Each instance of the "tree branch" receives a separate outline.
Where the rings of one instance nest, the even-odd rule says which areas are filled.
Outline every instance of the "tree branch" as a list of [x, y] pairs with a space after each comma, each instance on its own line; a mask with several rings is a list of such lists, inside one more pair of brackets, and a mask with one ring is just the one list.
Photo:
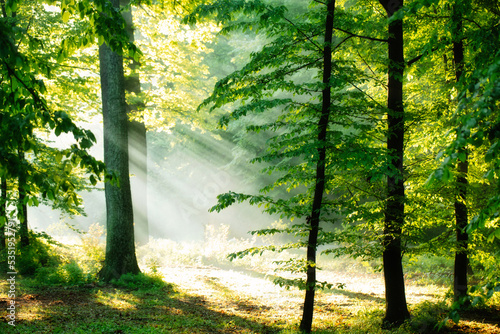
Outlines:
[[[414, 63], [418, 61], [425, 56], [429, 54], [429, 53], [425, 54], [421, 54], [406, 62], [406, 66], [409, 67]], [[431, 52], [434, 52], [438, 50], [439, 48], [437, 47], [435, 47], [431, 49]]]
[[283, 15], [283, 19], [290, 23], [296, 30], [300, 33], [312, 44], [321, 52], [323, 52], [323, 49], [312, 40], [311, 41], [310, 37], [306, 34], [300, 29], [290, 20], [284, 16]]
[[7, 69], [8, 73], [21, 83], [24, 88], [28, 91], [33, 98], [35, 103], [39, 104], [42, 110], [47, 111], [49, 111], [49, 109], [45, 103], [40, 97], [38, 93], [32, 88], [27, 85], [15, 72], [15, 70], [10, 67], [8, 63], [4, 60], [3, 62]]
[[334, 29], [345, 33], [351, 36], [352, 37], [356, 37], [373, 41], [384, 42], [388, 42], [388, 40], [386, 39], [382, 39], [366, 36], [358, 35], [340, 28], [334, 27]]

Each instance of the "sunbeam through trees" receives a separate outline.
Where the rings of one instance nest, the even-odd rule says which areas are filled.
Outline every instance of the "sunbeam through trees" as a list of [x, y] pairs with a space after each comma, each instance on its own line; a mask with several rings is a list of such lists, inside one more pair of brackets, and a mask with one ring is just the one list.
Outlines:
[[0, 333], [500, 333], [500, 6], [497, 0], [164, 0], [153, 1], [85, 0], [40, 1], [0, 0], [0, 286]]

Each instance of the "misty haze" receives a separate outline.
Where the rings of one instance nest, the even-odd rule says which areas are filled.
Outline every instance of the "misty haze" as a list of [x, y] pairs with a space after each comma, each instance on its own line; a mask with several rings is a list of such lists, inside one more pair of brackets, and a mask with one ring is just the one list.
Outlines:
[[428, 0], [283, 0], [135, 1], [103, 0], [51, 1], [0, 0], [0, 287], [0, 333], [241, 333], [400, 333], [500, 333], [500, 228], [499, 221], [500, 93], [500, 9], [496, 0]]

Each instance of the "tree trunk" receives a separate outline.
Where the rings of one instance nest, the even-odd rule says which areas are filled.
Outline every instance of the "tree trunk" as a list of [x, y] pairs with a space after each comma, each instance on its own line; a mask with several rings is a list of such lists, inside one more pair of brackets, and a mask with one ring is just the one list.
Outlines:
[[[456, 180], [456, 198], [454, 203], [456, 223], [455, 227], [456, 229], [457, 249], [455, 254], [454, 273], [454, 299], [457, 301], [467, 296], [467, 291], [468, 281], [467, 277], [468, 263], [468, 256], [467, 252], [468, 244], [468, 233], [465, 231], [468, 223], [468, 211], [466, 201], [468, 183], [467, 179], [468, 169], [468, 153], [466, 147], [461, 147], [459, 151], [459, 155], [464, 157], [463, 161], [459, 159], [457, 169], [458, 174]], [[456, 82], [459, 83], [463, 74], [464, 48], [462, 38], [463, 30], [462, 19], [462, 15], [459, 8], [458, 10], [454, 5], [452, 18], [455, 31], [454, 32], [453, 53], [455, 69]]]
[[325, 185], [326, 154], [327, 134], [330, 113], [331, 99], [331, 93], [330, 82], [332, 67], [332, 51], [331, 47], [333, 31], [333, 24], [335, 5], [335, 0], [330, 0], [327, 5], [327, 14], [325, 31], [324, 56], [323, 83], [325, 86], [322, 92], [322, 110], [318, 125], [318, 143], [319, 141], [318, 153], [319, 159], [317, 163], [316, 182], [312, 207], [312, 211], [308, 221], [311, 226], [308, 239], [307, 256], [308, 265], [307, 268], [306, 291], [303, 310], [303, 314], [300, 326], [301, 331], [307, 333], [311, 333], [314, 305], [314, 300], [316, 284], [316, 253], [320, 216]]
[[149, 242], [148, 202], [148, 186], [147, 182], [148, 174], [147, 170], [148, 166], [147, 161], [147, 145], [146, 128], [144, 123], [136, 121], [129, 121], [129, 151], [130, 153], [129, 164], [131, 172], [135, 177], [131, 181], [134, 216], [134, 225], [135, 239], [138, 244], [143, 245]]
[[[387, 201], [385, 211], [383, 246], [383, 261], [386, 296], [386, 311], [384, 319], [384, 326], [390, 327], [399, 325], [409, 318], [405, 294], [405, 287], [402, 263], [401, 234], [404, 223], [404, 199], [405, 201], [403, 170], [404, 134], [403, 84], [402, 79], [404, 72], [403, 33], [403, 23], [401, 18], [389, 23], [388, 34], [389, 32], [388, 45], [389, 62], [388, 69], [388, 113], [387, 148], [391, 166], [387, 179]], [[403, 7], [403, 0], [380, 0], [389, 17]]]
[[27, 204], [25, 203], [26, 197], [26, 172], [24, 164], [25, 164], [25, 157], [24, 152], [20, 149], [18, 149], [18, 153], [19, 159], [21, 166], [19, 171], [18, 180], [18, 218], [20, 225], [19, 229], [20, 239], [20, 247], [23, 248], [29, 246], [30, 243], [29, 238], [28, 221]]
[[[122, 57], [110, 49], [108, 45], [102, 44], [99, 49], [102, 100], [103, 106], [104, 161], [107, 167], [108, 171], [116, 173], [119, 181], [119, 185], [114, 185], [108, 182], [105, 185], [105, 192], [107, 217], [107, 231], [105, 263], [99, 274], [100, 278], [105, 281], [109, 281], [114, 278], [118, 278], [122, 275], [128, 273], [136, 274], [140, 272], [135, 253], [133, 216], [128, 160], [128, 125], [127, 108], [125, 100], [125, 84]], [[119, 8], [119, 0], [111, 0], [115, 8]]]
[[0, 205], [0, 217], [2, 217], [3, 221], [0, 225], [1, 225], [0, 230], [0, 253], [2, 253], [6, 248], [6, 246], [5, 227], [8, 221], [7, 212], [7, 180], [4, 176], [1, 180], [0, 187], [1, 192]]
[[[131, 174], [135, 176], [131, 180], [132, 197], [134, 217], [134, 223], [135, 241], [139, 244], [147, 244], [149, 240], [148, 207], [148, 193], [147, 176], [148, 176], [146, 128], [144, 122], [133, 120], [129, 124], [129, 166]], [[140, 80], [139, 76], [135, 70], [141, 65], [133, 59], [129, 67], [131, 70], [131, 75], [125, 78], [125, 90], [134, 93], [138, 95], [141, 90]], [[126, 28], [131, 42], [134, 42], [134, 30], [132, 13], [131, 9], [122, 13], [127, 25]], [[136, 112], [141, 107], [140, 103], [128, 105], [128, 112]], [[122, 5], [127, 5], [128, 1], [122, 1]]]

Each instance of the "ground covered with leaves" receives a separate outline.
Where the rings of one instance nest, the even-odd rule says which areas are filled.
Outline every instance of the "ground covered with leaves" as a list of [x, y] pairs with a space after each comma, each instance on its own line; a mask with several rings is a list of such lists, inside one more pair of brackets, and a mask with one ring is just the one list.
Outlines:
[[[16, 297], [16, 327], [9, 326], [6, 310], [8, 299], [6, 294], [7, 284], [3, 280], [0, 301], [2, 308], [0, 333], [295, 333], [301, 316], [302, 291], [282, 288], [271, 283], [272, 275], [250, 271], [226, 270], [214, 267], [166, 267], [154, 276], [125, 277], [118, 281], [108, 285], [92, 284], [73, 286], [42, 285], [38, 282], [23, 278], [18, 281], [18, 293]], [[378, 274], [357, 274], [324, 272], [322, 277], [338, 283], [335, 288], [318, 293], [314, 325], [314, 333], [436, 333], [436, 324], [446, 318], [447, 308], [446, 303], [439, 300], [445, 295], [444, 288], [408, 284], [408, 297], [413, 318], [400, 328], [389, 331], [380, 329], [380, 322], [383, 315], [383, 281]], [[464, 313], [458, 325], [450, 321], [444, 323], [443, 333], [500, 333], [500, 309], [491, 306]]]

